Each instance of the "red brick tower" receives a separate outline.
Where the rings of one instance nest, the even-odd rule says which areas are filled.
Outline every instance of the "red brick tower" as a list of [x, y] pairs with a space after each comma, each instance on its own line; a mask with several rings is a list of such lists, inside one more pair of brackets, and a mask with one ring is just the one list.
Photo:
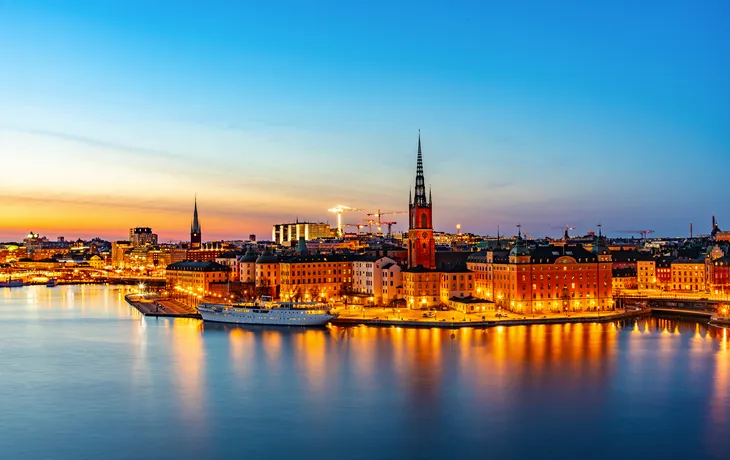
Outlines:
[[412, 200], [409, 195], [409, 220], [408, 243], [408, 268], [419, 266], [428, 269], [436, 269], [435, 254], [435, 245], [432, 221], [432, 200], [430, 194], [427, 201], [425, 190], [425, 185], [420, 135], [419, 131], [418, 145], [417, 168], [415, 187], [415, 196]]

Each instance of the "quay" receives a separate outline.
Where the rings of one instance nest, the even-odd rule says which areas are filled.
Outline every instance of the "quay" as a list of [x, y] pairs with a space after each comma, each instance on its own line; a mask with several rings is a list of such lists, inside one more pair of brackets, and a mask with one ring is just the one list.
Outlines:
[[503, 326], [544, 325], [575, 323], [604, 323], [619, 320], [651, 315], [651, 309], [642, 310], [628, 311], [602, 315], [588, 314], [568, 316], [548, 316], [537, 318], [521, 316], [513, 318], [497, 319], [476, 319], [468, 318], [461, 320], [443, 318], [439, 320], [413, 318], [388, 318], [382, 319], [378, 317], [356, 317], [349, 315], [341, 315], [330, 323], [340, 326], [356, 326], [361, 325], [387, 327], [434, 328], [456, 329], [465, 327], [476, 328], [489, 328]]
[[139, 294], [127, 294], [124, 299], [145, 316], [154, 317], [192, 318], [197, 319], [203, 319], [200, 315], [194, 308], [177, 301], [168, 299], [161, 299], [154, 296], [147, 297]]

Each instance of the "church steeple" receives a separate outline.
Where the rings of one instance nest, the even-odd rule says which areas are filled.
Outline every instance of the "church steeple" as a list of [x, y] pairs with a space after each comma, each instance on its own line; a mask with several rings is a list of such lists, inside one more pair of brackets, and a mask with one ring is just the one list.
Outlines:
[[193, 220], [191, 226], [191, 249], [200, 249], [202, 240], [201, 229], [199, 222], [198, 212], [197, 207], [197, 196], [195, 196], [194, 207]]
[[420, 131], [419, 129], [418, 142], [417, 167], [416, 175], [414, 205], [424, 207], [428, 206], [428, 203], [426, 199], [425, 186], [425, 182], [423, 170], [423, 162], [421, 144]]

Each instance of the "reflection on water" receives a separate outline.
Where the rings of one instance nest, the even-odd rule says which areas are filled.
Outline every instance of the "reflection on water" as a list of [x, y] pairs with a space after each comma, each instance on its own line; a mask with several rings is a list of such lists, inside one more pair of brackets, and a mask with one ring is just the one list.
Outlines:
[[[488, 451], [492, 457], [615, 458], [615, 452], [594, 447], [620, 438], [624, 457], [725, 458], [730, 446], [730, 359], [727, 330], [695, 323], [653, 318], [611, 323], [453, 330], [353, 327], [349, 328], [291, 329], [204, 324], [197, 320], [144, 318], [123, 301], [124, 288], [61, 286], [0, 290], [0, 370], [0, 430], [0, 450], [11, 456], [69, 458], [88, 457], [123, 458], [161, 454], [176, 458], [227, 457], [276, 458], [305, 457], [330, 458], [461, 458]], [[646, 442], [662, 432], [669, 443]], [[44, 443], [32, 442], [32, 432], [44, 437]], [[91, 437], [85, 428], [97, 427]]]

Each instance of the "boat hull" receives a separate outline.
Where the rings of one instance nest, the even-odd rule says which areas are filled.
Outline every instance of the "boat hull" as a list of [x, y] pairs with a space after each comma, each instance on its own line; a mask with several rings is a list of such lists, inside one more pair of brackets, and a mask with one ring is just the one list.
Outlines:
[[204, 321], [210, 322], [227, 323], [246, 325], [262, 325], [302, 327], [323, 326], [338, 316], [331, 314], [303, 314], [296, 312], [296, 314], [286, 314], [289, 312], [264, 313], [216, 312], [203, 309], [198, 309]]

